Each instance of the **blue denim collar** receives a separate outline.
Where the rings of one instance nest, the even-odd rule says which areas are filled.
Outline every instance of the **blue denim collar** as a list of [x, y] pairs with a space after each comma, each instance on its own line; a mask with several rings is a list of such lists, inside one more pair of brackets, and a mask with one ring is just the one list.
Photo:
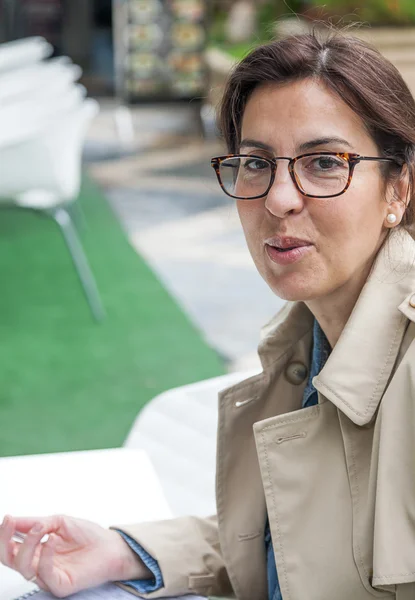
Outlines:
[[318, 375], [324, 366], [331, 352], [331, 347], [326, 337], [317, 320], [314, 320], [313, 333], [313, 343], [310, 369], [308, 381], [303, 396], [303, 407], [311, 406], [317, 403], [317, 392], [314, 387], [312, 381], [314, 377]]

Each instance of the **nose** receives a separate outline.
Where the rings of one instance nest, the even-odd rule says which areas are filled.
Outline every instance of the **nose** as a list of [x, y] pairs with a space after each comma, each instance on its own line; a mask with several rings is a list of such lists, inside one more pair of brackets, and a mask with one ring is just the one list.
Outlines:
[[279, 218], [284, 218], [290, 214], [300, 213], [304, 206], [304, 197], [297, 188], [294, 183], [288, 169], [288, 163], [285, 161], [278, 161], [275, 177], [274, 181], [266, 197], [265, 206], [266, 210], [272, 215]]

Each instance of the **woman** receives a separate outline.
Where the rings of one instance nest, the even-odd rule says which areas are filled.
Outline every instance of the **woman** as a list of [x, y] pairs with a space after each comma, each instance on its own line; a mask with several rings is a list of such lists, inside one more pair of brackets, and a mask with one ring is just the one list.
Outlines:
[[[415, 599], [415, 344], [415, 243], [409, 233], [414, 220], [415, 103], [398, 71], [376, 51], [357, 39], [337, 34], [321, 42], [314, 34], [292, 37], [256, 49], [237, 66], [228, 82], [221, 108], [221, 127], [231, 156], [211, 159], [224, 191], [235, 198], [248, 246], [260, 274], [279, 297], [291, 301], [267, 328], [259, 350], [264, 372], [221, 393], [218, 441], [217, 486], [217, 519], [182, 518], [159, 523], [124, 526], [111, 530], [68, 518], [6, 519], [0, 534], [0, 560], [59, 596], [107, 581], [121, 581], [131, 593], [146, 592], [153, 598], [190, 592], [228, 596], [233, 594], [240, 600], [366, 600], [373, 598]], [[28, 534], [20, 548], [11, 538], [16, 529]], [[51, 533], [49, 543], [39, 545], [43, 534]]]

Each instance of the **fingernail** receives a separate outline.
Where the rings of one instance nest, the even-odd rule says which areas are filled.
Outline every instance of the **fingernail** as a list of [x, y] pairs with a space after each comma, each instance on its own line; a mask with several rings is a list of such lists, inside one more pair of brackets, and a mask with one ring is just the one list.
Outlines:
[[41, 524], [37, 524], [31, 529], [31, 533], [36, 534], [40, 533], [43, 529], [43, 526]]

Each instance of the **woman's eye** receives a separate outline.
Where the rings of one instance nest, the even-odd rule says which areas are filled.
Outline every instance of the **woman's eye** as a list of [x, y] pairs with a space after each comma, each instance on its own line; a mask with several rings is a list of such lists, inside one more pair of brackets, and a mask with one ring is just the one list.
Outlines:
[[314, 158], [311, 162], [311, 167], [317, 170], [326, 171], [338, 169], [342, 169], [346, 167], [346, 163], [340, 159], [330, 156], [321, 156]]
[[258, 159], [247, 159], [244, 165], [245, 169], [255, 171], [259, 171], [264, 170], [269, 168], [269, 164], [266, 161]]

